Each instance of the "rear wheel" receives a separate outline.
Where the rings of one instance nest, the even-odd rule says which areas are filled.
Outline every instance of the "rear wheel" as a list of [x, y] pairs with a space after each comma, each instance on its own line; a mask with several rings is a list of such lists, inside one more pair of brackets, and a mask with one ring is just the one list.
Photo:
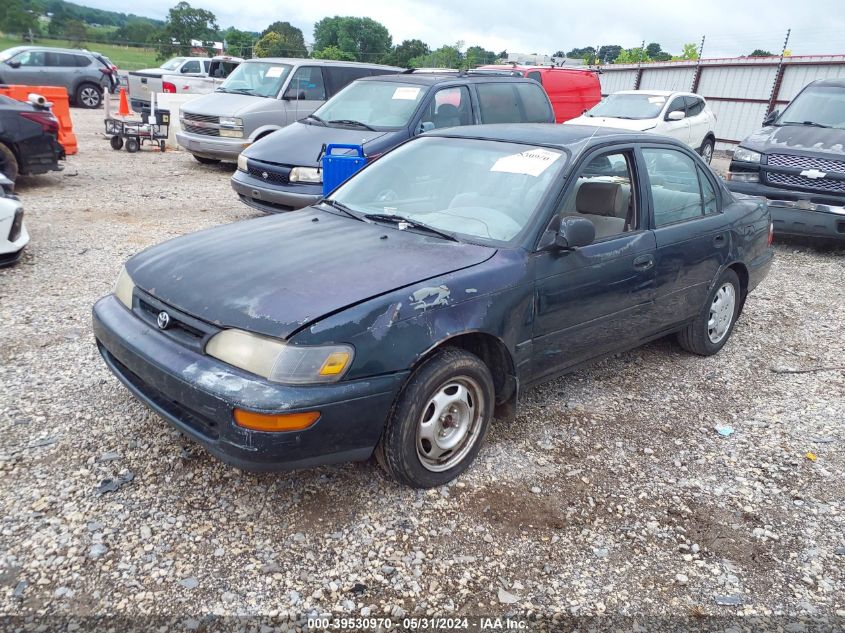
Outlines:
[[125, 144], [126, 151], [131, 153], [138, 152], [140, 148], [140, 141], [136, 138], [130, 137], [126, 139]]
[[476, 356], [462, 349], [446, 348], [427, 361], [412, 374], [403, 388], [391, 412], [383, 436], [375, 452], [379, 463], [391, 476], [403, 483], [419, 488], [428, 488], [444, 484], [453, 479], [469, 467], [479, 451], [491, 419], [493, 411], [494, 388], [489, 368]]
[[76, 104], [81, 107], [91, 109], [98, 108], [102, 101], [102, 90], [96, 85], [89, 83], [83, 83], [76, 89], [75, 100]]
[[707, 164], [711, 163], [713, 157], [714, 147], [714, 143], [713, 139], [708, 137], [704, 141], [699, 151], [702, 158]]
[[10, 181], [15, 182], [19, 173], [19, 165], [16, 156], [9, 147], [2, 143], [0, 143], [0, 170]]
[[209, 158], [193, 154], [194, 159], [200, 163], [208, 165], [220, 163], [220, 160], [218, 159]]
[[727, 269], [722, 274], [711, 291], [699, 316], [677, 335], [681, 346], [688, 351], [699, 355], [706, 356], [715, 354], [725, 345], [733, 330], [741, 305], [741, 287], [738, 276], [733, 270]]

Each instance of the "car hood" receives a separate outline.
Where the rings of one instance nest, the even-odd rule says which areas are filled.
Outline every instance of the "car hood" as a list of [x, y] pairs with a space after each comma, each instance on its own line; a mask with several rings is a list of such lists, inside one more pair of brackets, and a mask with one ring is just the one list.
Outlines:
[[[324, 145], [333, 144], [345, 144], [362, 145], [366, 154], [366, 145], [384, 136], [389, 132], [322, 126], [296, 122], [261, 139], [242, 152], [248, 158], [281, 165], [318, 166], [317, 160]], [[349, 151], [341, 151], [336, 153], [349, 153]]]
[[638, 120], [609, 117], [599, 117], [582, 116], [565, 122], [565, 124], [571, 124], [602, 127], [608, 127], [633, 131], [644, 131], [656, 128], [657, 123], [655, 119], [638, 119]]
[[295, 212], [242, 221], [177, 238], [150, 248], [131, 258], [125, 267], [136, 285], [160, 300], [191, 315], [222, 327], [235, 328], [286, 339], [299, 329], [330, 314], [385, 293], [486, 261], [496, 252], [496, 248], [452, 242], [419, 233], [359, 221], [315, 208]]
[[235, 94], [216, 91], [192, 100], [180, 109], [184, 112], [208, 116], [239, 116], [244, 114], [268, 111], [284, 112], [284, 107], [278, 99], [261, 97], [242, 94]]
[[845, 130], [839, 129], [797, 125], [786, 125], [782, 126], [769, 126], [762, 128], [745, 139], [740, 145], [746, 148], [763, 153], [781, 150], [801, 150], [821, 154], [833, 154], [840, 160], [845, 158]]

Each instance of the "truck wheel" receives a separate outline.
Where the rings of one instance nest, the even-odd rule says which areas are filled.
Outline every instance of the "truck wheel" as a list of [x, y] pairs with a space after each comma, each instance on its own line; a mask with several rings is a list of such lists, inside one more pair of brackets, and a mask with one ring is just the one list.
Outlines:
[[714, 147], [714, 141], [710, 138], [706, 138], [699, 149], [699, 153], [702, 158], [707, 164], [711, 163], [713, 157]]
[[19, 165], [16, 156], [9, 147], [2, 143], [0, 143], [0, 171], [10, 180], [14, 183], [19, 173]]
[[130, 137], [125, 140], [125, 147], [127, 152], [132, 153], [138, 152], [140, 148], [140, 141], [136, 138]]
[[194, 159], [200, 163], [208, 165], [220, 163], [219, 159], [208, 158], [193, 154]]
[[429, 488], [447, 483], [468, 468], [478, 453], [492, 417], [494, 397], [493, 381], [488, 367], [476, 356], [462, 349], [445, 348], [423, 364], [409, 377], [390, 413], [384, 433], [376, 450], [377, 460], [387, 473], [400, 482], [419, 488]]
[[98, 108], [102, 101], [102, 92], [100, 88], [94, 84], [90, 83], [82, 83], [77, 89], [75, 95], [75, 104], [81, 107], [91, 109]]
[[110, 141], [110, 145], [113, 150], [119, 150], [123, 147], [124, 143], [123, 138], [116, 135], [111, 137]]
[[738, 276], [733, 270], [727, 269], [721, 275], [711, 291], [699, 316], [683, 330], [678, 333], [679, 344], [687, 351], [704, 356], [716, 354], [726, 343], [732, 332], [741, 306], [741, 287]]

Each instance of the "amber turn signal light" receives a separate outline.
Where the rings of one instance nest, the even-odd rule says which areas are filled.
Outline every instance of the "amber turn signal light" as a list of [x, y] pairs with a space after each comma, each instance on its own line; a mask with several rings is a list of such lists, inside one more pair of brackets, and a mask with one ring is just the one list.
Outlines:
[[303, 430], [314, 424], [320, 416], [320, 411], [284, 414], [266, 414], [238, 409], [234, 409], [234, 420], [238, 426], [252, 430], [271, 432], [296, 431]]

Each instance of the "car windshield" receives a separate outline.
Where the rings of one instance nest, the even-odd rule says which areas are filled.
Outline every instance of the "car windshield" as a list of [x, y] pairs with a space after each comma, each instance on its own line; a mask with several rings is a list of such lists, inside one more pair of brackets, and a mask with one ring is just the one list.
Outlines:
[[246, 94], [261, 97], [276, 98], [291, 69], [291, 65], [268, 62], [245, 62], [236, 67], [221, 85], [218, 91]]
[[659, 95], [643, 94], [617, 93], [610, 95], [587, 112], [585, 116], [631, 119], [649, 119], [656, 118], [662, 110], [666, 102], [666, 97]]
[[377, 128], [398, 128], [407, 125], [411, 116], [426, 93], [425, 87], [417, 84], [367, 80], [353, 82], [317, 110], [314, 114], [324, 121], [354, 121]]
[[792, 101], [776, 121], [776, 125], [811, 125], [841, 129], [845, 129], [845, 88], [831, 86], [810, 86]]
[[0, 52], [0, 62], [4, 62], [10, 59], [22, 50], [25, 50], [20, 47], [15, 47], [4, 50]]
[[183, 57], [177, 57], [169, 60], [163, 64], [162, 64], [160, 68], [170, 71], [176, 71], [180, 66], [187, 58]]
[[479, 243], [502, 243], [511, 241], [527, 226], [544, 195], [568, 160], [563, 151], [530, 145], [486, 140], [436, 137], [419, 137], [382, 157], [338, 189], [330, 200], [358, 215], [384, 216], [373, 221], [387, 221], [400, 217], [409, 219], [409, 228], [418, 223], [457, 238]]

